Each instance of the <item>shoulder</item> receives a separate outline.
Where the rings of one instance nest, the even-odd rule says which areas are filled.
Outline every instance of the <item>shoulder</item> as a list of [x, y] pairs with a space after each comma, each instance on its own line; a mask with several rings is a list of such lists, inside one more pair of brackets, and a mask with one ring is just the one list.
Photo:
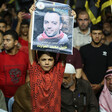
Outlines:
[[85, 50], [89, 50], [87, 49], [91, 48], [91, 44], [87, 44], [83, 46], [81, 48], [80, 46], [80, 51]]
[[15, 97], [17, 96], [21, 96], [23, 93], [24, 95], [26, 90], [30, 90], [30, 82], [26, 82], [26, 83], [18, 88], [16, 92]]
[[79, 27], [75, 27], [73, 30], [76, 32], [78, 32], [79, 31]]
[[24, 51], [23, 50], [19, 50], [18, 53], [18, 55], [23, 56], [29, 56], [27, 55], [29, 54]]
[[83, 79], [77, 79], [77, 84], [81, 85], [81, 88], [82, 86], [84, 90], [87, 90], [89, 88], [90, 90], [91, 87], [89, 82]]

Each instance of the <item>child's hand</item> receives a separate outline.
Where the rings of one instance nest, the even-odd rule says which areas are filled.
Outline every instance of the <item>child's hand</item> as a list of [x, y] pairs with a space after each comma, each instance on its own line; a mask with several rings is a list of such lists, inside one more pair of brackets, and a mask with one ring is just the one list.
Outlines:
[[30, 8], [29, 11], [32, 16], [34, 10], [35, 10], [36, 7], [34, 3]]
[[76, 17], [76, 13], [73, 9], [71, 12], [72, 17], [73, 15], [75, 20]]

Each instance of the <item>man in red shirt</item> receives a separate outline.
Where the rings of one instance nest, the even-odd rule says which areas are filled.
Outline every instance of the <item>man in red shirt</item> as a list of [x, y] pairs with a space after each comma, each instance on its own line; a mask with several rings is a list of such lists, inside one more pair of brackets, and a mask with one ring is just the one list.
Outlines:
[[13, 96], [14, 96], [14, 95], [16, 91], [19, 86], [25, 83], [26, 75], [27, 75], [28, 63], [28, 54], [25, 53], [18, 49], [18, 37], [17, 33], [13, 30], [9, 30], [4, 33], [3, 41], [4, 49], [6, 50], [1, 53], [0, 54], [0, 60], [1, 58], [0, 65], [0, 88], [3, 92], [5, 96], [6, 100], [7, 103], [9, 99], [9, 98]]

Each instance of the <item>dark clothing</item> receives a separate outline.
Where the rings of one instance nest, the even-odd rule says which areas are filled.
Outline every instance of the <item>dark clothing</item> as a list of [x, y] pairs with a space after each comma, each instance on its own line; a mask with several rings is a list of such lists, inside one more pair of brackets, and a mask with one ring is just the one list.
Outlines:
[[108, 67], [112, 66], [112, 53], [109, 48], [109, 47], [103, 44], [99, 47], [94, 47], [90, 44], [88, 44], [86, 45], [81, 47], [80, 50], [81, 55], [84, 66], [83, 71], [84, 69], [84, 72], [86, 75], [89, 81], [93, 84], [97, 84], [101, 83], [101, 82], [104, 78], [106, 71], [108, 68]]
[[73, 48], [73, 55], [67, 55], [66, 59], [66, 63], [71, 63], [75, 68], [76, 69], [82, 68], [82, 62], [81, 58], [80, 53], [76, 48]]
[[76, 88], [74, 92], [73, 92], [68, 89], [67, 89], [62, 86], [61, 93], [61, 108], [62, 112], [75, 112], [76, 109], [77, 111], [78, 112], [98, 112], [98, 104], [95, 96], [93, 92], [89, 83], [89, 82], [86, 81], [82, 79], [77, 79], [76, 86]]
[[24, 84], [25, 85], [20, 86], [16, 92], [15, 96], [14, 97], [13, 111], [14, 112], [31, 112], [32, 111], [31, 102], [30, 86], [30, 83], [28, 82]]

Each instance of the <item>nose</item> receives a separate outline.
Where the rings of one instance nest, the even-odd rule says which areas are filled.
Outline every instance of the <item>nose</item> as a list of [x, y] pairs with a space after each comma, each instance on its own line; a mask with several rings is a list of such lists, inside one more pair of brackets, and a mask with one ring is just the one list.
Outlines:
[[96, 34], [96, 37], [99, 37], [99, 34]]
[[48, 65], [49, 64], [49, 60], [46, 60], [45, 63], [46, 64]]
[[6, 40], [3, 40], [3, 44], [6, 45]]
[[52, 27], [51, 23], [48, 23], [47, 28], [51, 28]]

